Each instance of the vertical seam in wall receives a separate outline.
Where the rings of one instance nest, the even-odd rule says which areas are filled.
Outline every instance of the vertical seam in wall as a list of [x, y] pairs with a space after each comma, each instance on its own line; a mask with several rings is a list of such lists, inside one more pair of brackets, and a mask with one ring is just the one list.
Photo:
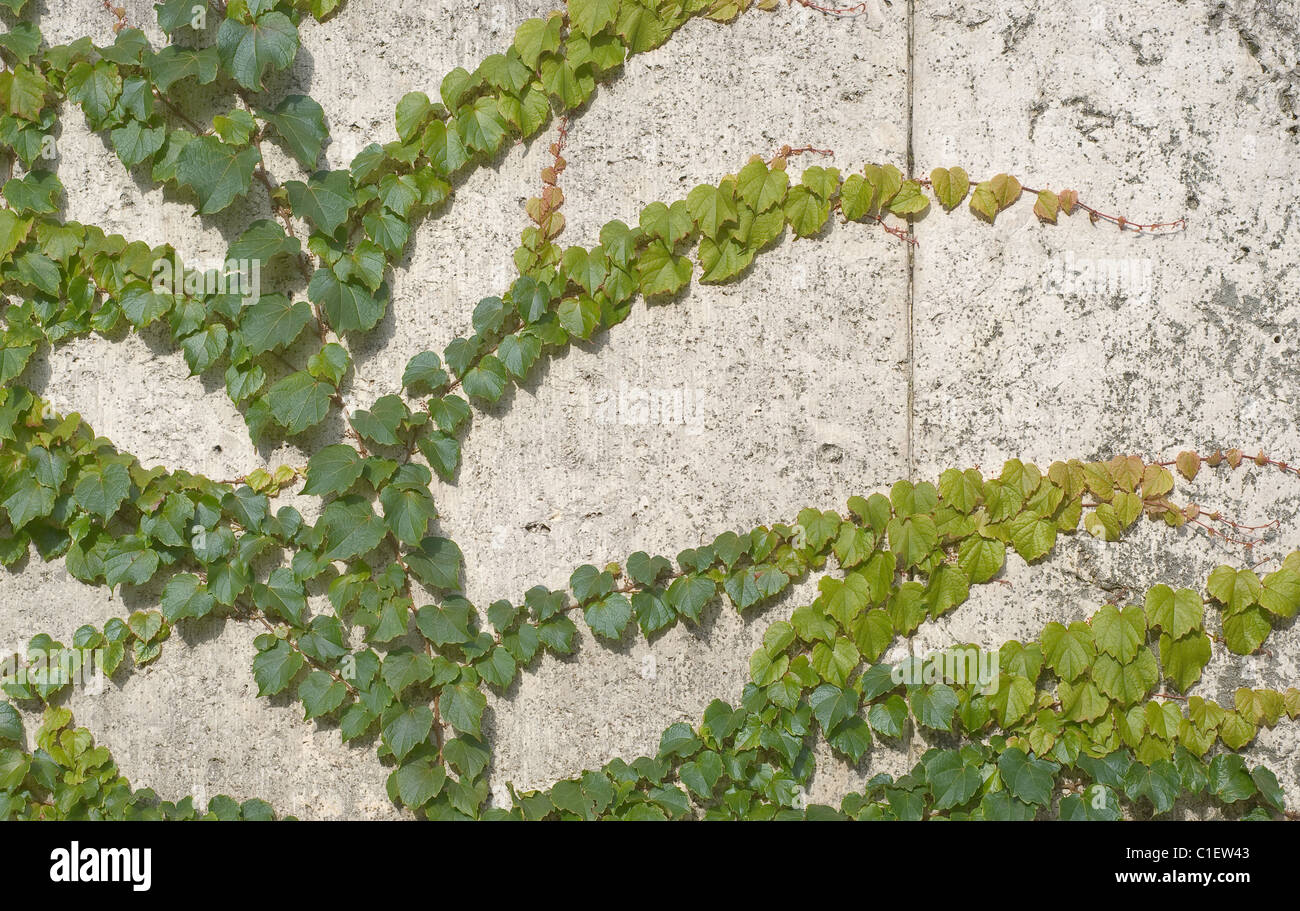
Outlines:
[[[906, 326], [905, 336], [907, 375], [906, 404], [906, 429], [905, 452], [907, 478], [915, 481], [914, 428], [915, 379], [914, 342], [915, 260], [915, 242], [913, 224], [908, 220]], [[906, 102], [907, 106], [906, 125], [906, 173], [910, 180], [914, 175], [913, 119], [914, 53], [914, 24], [915, 0], [908, 0], [906, 17], [907, 31], [906, 78]]]

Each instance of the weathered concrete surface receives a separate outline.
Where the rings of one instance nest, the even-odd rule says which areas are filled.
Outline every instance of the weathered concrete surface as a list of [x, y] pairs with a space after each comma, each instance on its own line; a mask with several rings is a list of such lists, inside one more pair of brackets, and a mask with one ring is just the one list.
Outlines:
[[[573, 123], [567, 153], [565, 242], [590, 244], [610, 218], [633, 223], [645, 203], [673, 199], [787, 143], [833, 149], [832, 165], [855, 170], [866, 160], [907, 160], [910, 69], [917, 172], [959, 162], [977, 178], [1005, 170], [1033, 185], [1072, 186], [1100, 209], [1161, 220], [1191, 210], [1187, 233], [1143, 238], [1065, 219], [1059, 228], [1038, 227], [1024, 202], [989, 229], [964, 211], [922, 219], [910, 294], [907, 247], [875, 228], [834, 226], [819, 240], [780, 242], [735, 285], [696, 288], [672, 305], [644, 306], [600, 341], [568, 351], [471, 428], [457, 485], [436, 489], [442, 528], [467, 554], [467, 595], [477, 603], [517, 596], [533, 584], [561, 585], [576, 564], [621, 559], [636, 549], [673, 554], [726, 530], [791, 519], [802, 506], [829, 508], [904, 476], [977, 463], [994, 472], [1010, 456], [1039, 460], [1239, 444], [1297, 455], [1297, 388], [1285, 373], [1297, 350], [1295, 203], [1295, 36], [1264, 14], [1239, 27], [1234, 13], [1191, 0], [1111, 7], [917, 3], [915, 57], [909, 61], [904, 3], [841, 20], [790, 8], [724, 25], [693, 22], [663, 48], [633, 60]], [[254, 628], [192, 628], [165, 645], [162, 659], [102, 696], [78, 695], [73, 711], [117, 756], [132, 781], [172, 798], [195, 792], [265, 797], [282, 811], [313, 817], [393, 815], [372, 742], [344, 748], [332, 728], [304, 723], [288, 701], [257, 699], [250, 671]], [[494, 789], [541, 786], [614, 757], [652, 752], [667, 723], [696, 720], [713, 697], [736, 698], [765, 625], [813, 595], [809, 581], [757, 618], [715, 607], [705, 625], [611, 648], [585, 635], [575, 658], [545, 658], [490, 707]], [[352, 1], [333, 22], [303, 26], [304, 49], [283, 91], [309, 91], [325, 105], [333, 134], [327, 163], [340, 168], [367, 142], [391, 140], [397, 99], [506, 46], [520, 20], [549, 11], [555, 0], [492, 3]], [[361, 406], [397, 389], [406, 359], [465, 332], [475, 301], [507, 286], [512, 254], [554, 130], [465, 180], [445, 216], [422, 224], [394, 280], [394, 305], [378, 331], [353, 349], [357, 374], [347, 398]], [[142, 460], [233, 478], [260, 464], [301, 463], [322, 438], [258, 453], [220, 384], [193, 378], [163, 338], [69, 343], [31, 369], [27, 378]], [[1150, 530], [1119, 546], [1075, 539], [1042, 567], [1011, 561], [1006, 579], [917, 636], [913, 649], [1032, 636], [1050, 619], [1079, 619], [1097, 608], [1113, 583], [1192, 582], [1240, 552], [1186, 534]], [[72, 110], [59, 140], [68, 216], [156, 243], [169, 239], [194, 259], [221, 257], [227, 235], [262, 213], [260, 190], [223, 219], [197, 221], [185, 203], [140, 187]], [[57, 636], [153, 602], [154, 590], [111, 597], [36, 559], [0, 580], [0, 643], [19, 643], [40, 630]], [[1147, 299], [1044, 290], [1044, 273], [1066, 257], [1150, 261], [1153, 287]], [[1197, 487], [1196, 499], [1251, 521], [1294, 518], [1300, 485], [1264, 475]], [[880, 769], [898, 773], [925, 745], [916, 738], [904, 752], [877, 749], [856, 770], [822, 752], [811, 799], [830, 802]], [[1284, 634], [1269, 657], [1214, 661], [1215, 695], [1228, 696], [1240, 680], [1295, 681], [1300, 649]], [[111, 18], [92, 0], [47, 3], [41, 25], [52, 41], [110, 34]], [[1298, 798], [1294, 734], [1280, 728], [1256, 746]], [[680, 397], [690, 420], [649, 423], [620, 403], [651, 394]], [[149, 2], [127, 2], [130, 19], [159, 41]], [[296, 178], [297, 165], [277, 157], [271, 170]], [[1268, 551], [1300, 544], [1293, 529]]]

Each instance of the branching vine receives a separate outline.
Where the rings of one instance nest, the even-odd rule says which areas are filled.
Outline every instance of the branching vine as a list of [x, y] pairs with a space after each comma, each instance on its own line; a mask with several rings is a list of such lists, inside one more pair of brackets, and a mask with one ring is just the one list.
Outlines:
[[[1249, 546], [1267, 530], [1173, 498], [1175, 472], [1191, 485], [1203, 469], [1300, 471], [1264, 454], [1184, 452], [1168, 463], [1122, 454], [1104, 462], [1006, 463], [995, 477], [968, 468], [850, 500], [844, 513], [805, 509], [790, 521], [722, 535], [673, 559], [639, 552], [616, 564], [575, 568], [566, 591], [538, 587], [478, 609], [462, 596], [463, 554], [436, 529], [432, 476], [454, 483], [473, 408], [496, 402], [546, 358], [623, 322], [637, 297], [672, 299], [691, 282], [733, 282], [786, 234], [815, 239], [833, 218], [877, 225], [908, 242], [931, 201], [991, 223], [1027, 192], [1042, 223], [1080, 212], [1132, 232], [1178, 230], [1183, 221], [1143, 224], [1083, 204], [1074, 191], [1031, 190], [1006, 173], [973, 182], [959, 166], [912, 178], [886, 162], [852, 172], [810, 163], [792, 180], [790, 159], [830, 151], [789, 145], [677, 200], [646, 205], [635, 226], [609, 221], [593, 247], [561, 246], [565, 140], [573, 117], [631, 56], [657, 48], [695, 16], [725, 22], [774, 0], [569, 0], [566, 10], [521, 24], [508, 50], [445, 75], [436, 97], [412, 91], [396, 105], [396, 141], [366, 146], [345, 169], [317, 169], [328, 137], [324, 108], [306, 94], [275, 95], [266, 82], [295, 61], [302, 19], [332, 16], [342, 0], [166, 0], [155, 7], [170, 44], [156, 50], [111, 2], [114, 42], [46, 46], [25, 0], [2, 0], [11, 27], [0, 40], [0, 148], [6, 165], [0, 233], [4, 331], [0, 339], [0, 564], [21, 567], [32, 549], [92, 586], [163, 584], [159, 607], [77, 630], [68, 646], [42, 633], [3, 667], [3, 690], [14, 703], [45, 712], [30, 746], [16, 706], [0, 702], [0, 818], [268, 818], [265, 801], [171, 802], [132, 787], [64, 704], [88, 658], [115, 680], [159, 659], [174, 626], [210, 617], [258, 625], [253, 673], [261, 696], [295, 693], [307, 720], [330, 719], [345, 742], [376, 737], [392, 800], [427, 817], [607, 817], [1104, 818], [1170, 812], [1180, 800], [1211, 798], [1232, 816], [1265, 817], [1286, 813], [1276, 776], [1239, 755], [1260, 730], [1300, 713], [1300, 691], [1242, 687], [1228, 707], [1191, 692], [1214, 651], [1255, 654], [1300, 608], [1300, 552], [1261, 578], [1254, 565], [1218, 567], [1200, 589], [1155, 585], [1136, 604], [1106, 603], [1086, 622], [1047, 624], [1036, 639], [886, 664], [885, 652], [999, 577], [1008, 558], [1039, 562], [1069, 533], [1117, 541], [1142, 519]], [[670, 725], [655, 756], [615, 762], [494, 806], [486, 777], [485, 690], [503, 691], [544, 652], [571, 654], [581, 620], [605, 641], [697, 622], [715, 599], [756, 612], [813, 572], [821, 575], [816, 598], [768, 626], [737, 707], [715, 700], [697, 725]], [[345, 440], [311, 452], [306, 465], [256, 469], [226, 481], [144, 465], [19, 382], [36, 353], [89, 333], [106, 336], [162, 325], [195, 375], [219, 370], [254, 439], [299, 438], [339, 408]], [[471, 334], [410, 359], [398, 393], [347, 412], [352, 342], [376, 327], [389, 306], [389, 279], [420, 219], [446, 209], [456, 182], [515, 142], [538, 137], [555, 118], [554, 141], [514, 257], [517, 279], [474, 309]], [[256, 294], [220, 270], [187, 270], [172, 245], [154, 247], [60, 218], [62, 189], [48, 151], [62, 101], [72, 101], [133, 173], [215, 215], [260, 187], [268, 211], [228, 244], [227, 263], [280, 282]], [[879, 775], [833, 808], [805, 804], [818, 740], [852, 763], [920, 728], [936, 743], [905, 776]], [[262, 149], [275, 142], [306, 171], [304, 181], [271, 175]], [[274, 498], [289, 487], [324, 504], [315, 524]], [[205, 125], [188, 112], [177, 87], [226, 109]], [[795, 2], [824, 14], [851, 15], [866, 9]], [[311, 612], [308, 589], [327, 592], [330, 610]]]

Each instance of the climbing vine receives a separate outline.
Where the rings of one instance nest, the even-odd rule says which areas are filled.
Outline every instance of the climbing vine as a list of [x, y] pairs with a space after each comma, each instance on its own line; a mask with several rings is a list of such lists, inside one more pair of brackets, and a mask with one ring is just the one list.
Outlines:
[[[1048, 623], [1035, 639], [885, 663], [885, 652], [999, 577], [1008, 559], [1038, 562], [1078, 531], [1115, 542], [1142, 520], [1240, 542], [1251, 530], [1175, 496], [1175, 473], [1189, 486], [1205, 471], [1300, 472], [1263, 454], [1183, 452], [1168, 464], [1120, 454], [1107, 461], [1007, 462], [997, 475], [959, 469], [850, 500], [844, 512], [812, 510], [668, 556], [637, 552], [616, 563], [576, 567], [565, 591], [539, 587], [482, 608], [462, 596], [463, 554], [436, 529], [433, 475], [454, 483], [474, 408], [496, 402], [547, 358], [622, 323], [636, 298], [673, 300], [691, 282], [735, 282], [785, 234], [815, 239], [832, 219], [877, 226], [908, 242], [931, 204], [988, 222], [1027, 195], [1042, 223], [1080, 214], [1137, 233], [1178, 229], [1182, 223], [1142, 224], [1096, 210], [1071, 190], [1029, 189], [1007, 173], [976, 181], [958, 166], [911, 178], [888, 162], [850, 172], [808, 163], [793, 179], [790, 162], [822, 150], [786, 146], [678, 199], [646, 205], [635, 225], [609, 221], [594, 247], [561, 246], [565, 139], [572, 119], [629, 57], [658, 47], [695, 16], [726, 22], [777, 0], [571, 0], [564, 11], [522, 23], [508, 49], [446, 75], [435, 93], [411, 92], [395, 108], [397, 141], [366, 146], [345, 169], [316, 169], [329, 136], [325, 110], [308, 95], [273, 96], [266, 81], [293, 64], [304, 19], [332, 16], [342, 0], [165, 0], [154, 7], [170, 43], [158, 49], [109, 2], [115, 41], [47, 46], [26, 0], [0, 0], [10, 28], [0, 40], [0, 153], [5, 171], [0, 219], [0, 286], [5, 296], [0, 353], [0, 564], [18, 566], [32, 549], [92, 586], [162, 585], [158, 607], [76, 631], [69, 646], [41, 633], [1, 668], [0, 818], [270, 818], [264, 800], [167, 801], [131, 786], [64, 704], [89, 656], [115, 681], [161, 658], [174, 627], [210, 617], [259, 627], [252, 673], [260, 696], [294, 695], [308, 720], [329, 720], [345, 742], [376, 736], [393, 801], [427, 817], [609, 817], [1100, 818], [1167, 813], [1181, 801], [1210, 799], [1231, 815], [1253, 818], [1286, 814], [1277, 777], [1239, 754], [1259, 731], [1300, 713], [1300, 691], [1242, 687], [1228, 707], [1193, 692], [1212, 654], [1252, 655], [1300, 609], [1300, 552], [1261, 577], [1254, 566], [1220, 566], [1197, 588], [1156, 585], [1129, 604], [1104, 604], [1086, 622]], [[489, 690], [502, 693], [544, 653], [573, 653], [581, 621], [605, 641], [699, 622], [712, 601], [758, 612], [810, 574], [820, 574], [817, 597], [767, 627], [737, 706], [714, 700], [697, 725], [670, 725], [655, 756], [619, 761], [494, 806], [486, 777], [491, 752], [481, 727]], [[254, 440], [297, 439], [338, 413], [346, 437], [312, 451], [305, 465], [259, 468], [225, 481], [143, 464], [20, 383], [36, 353], [89, 333], [109, 338], [161, 325], [194, 374], [221, 375]], [[351, 343], [375, 328], [389, 307], [391, 274], [420, 219], [446, 211], [458, 180], [554, 122], [555, 139], [514, 258], [517, 279], [475, 306], [471, 334], [409, 360], [398, 393], [350, 411]], [[47, 150], [63, 102], [73, 102], [134, 174], [214, 215], [261, 188], [267, 211], [229, 243], [226, 273], [188, 270], [172, 245], [155, 247], [60, 218], [62, 187]], [[904, 776], [878, 775], [835, 807], [806, 805], [818, 741], [857, 764], [875, 742], [896, 743], [912, 728], [935, 743]], [[268, 141], [302, 165], [306, 179], [279, 180], [265, 164]], [[274, 500], [287, 488], [323, 503], [317, 522]], [[15, 704], [45, 712], [31, 744]], [[329, 610], [310, 610], [308, 589], [327, 592]], [[206, 124], [185, 111], [216, 108]]]

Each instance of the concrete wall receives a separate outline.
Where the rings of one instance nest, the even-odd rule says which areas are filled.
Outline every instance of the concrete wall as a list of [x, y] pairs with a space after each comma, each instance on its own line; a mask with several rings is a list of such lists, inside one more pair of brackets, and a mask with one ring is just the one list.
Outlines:
[[[1033, 186], [1072, 187], [1096, 207], [1144, 221], [1189, 216], [1186, 232], [1147, 238], [1075, 218], [1042, 228], [1025, 201], [988, 228], [962, 210], [921, 220], [915, 254], [877, 228], [835, 226], [820, 240], [780, 242], [735, 286], [697, 287], [672, 306], [636, 306], [629, 321], [589, 346], [575, 347], [471, 428], [458, 485], [436, 489], [442, 527], [466, 552], [468, 594], [477, 604], [564, 582], [574, 565], [691, 547], [725, 530], [790, 519], [804, 506], [831, 508], [904, 477], [933, 478], [943, 467], [1133, 453], [1171, 457], [1181, 448], [1238, 445], [1300, 459], [1300, 390], [1296, 377], [1300, 304], [1298, 2], [1212, 3], [1201, 0], [916, 1], [910, 53], [907, 3], [869, 0], [867, 14], [836, 19], [794, 6], [725, 25], [694, 21], [663, 48], [632, 60], [571, 128], [564, 242], [592, 244], [601, 225], [731, 172], [787, 143], [835, 150], [831, 163], [846, 170], [914, 154], [917, 173], [959, 163], [978, 179], [1007, 170]], [[342, 747], [335, 728], [306, 723], [288, 701], [256, 699], [251, 670], [253, 627], [187, 627], [156, 664], [101, 695], [73, 699], [77, 719], [113, 750], [132, 782], [176, 799], [185, 793], [262, 796], [282, 811], [309, 817], [392, 816], [372, 746]], [[542, 661], [490, 707], [494, 788], [540, 786], [616, 757], [653, 752], [667, 723], [696, 720], [713, 697], [736, 699], [765, 625], [809, 598], [810, 582], [756, 618], [715, 608], [704, 625], [613, 648], [585, 634], [575, 658]], [[519, 21], [548, 11], [556, 0], [352, 0], [332, 22], [302, 27], [303, 48], [284, 90], [308, 91], [324, 104], [334, 137], [327, 161], [340, 168], [367, 142], [394, 139], [393, 106], [407, 90], [435, 91], [444, 72], [506, 47]], [[360, 406], [397, 389], [407, 358], [467, 331], [474, 302], [502, 289], [551, 134], [467, 179], [444, 217], [422, 224], [394, 282], [394, 306], [373, 337], [355, 350], [357, 380], [347, 396]], [[30, 380], [143, 461], [233, 477], [262, 464], [304, 463], [307, 452], [255, 450], [220, 383], [192, 377], [163, 338], [71, 342], [29, 370]], [[1197, 585], [1214, 565], [1246, 555], [1197, 533], [1150, 528], [1115, 546], [1076, 536], [1039, 567], [1011, 558], [1006, 586], [989, 586], [913, 640], [916, 651], [964, 640], [990, 646], [1092, 613], [1118, 583]], [[67, 216], [214, 260], [224, 255], [224, 236], [260, 214], [264, 196], [216, 219], [196, 219], [186, 203], [140, 187], [73, 109], [62, 122], [59, 169], [68, 191]], [[40, 630], [67, 638], [78, 626], [153, 604], [154, 590], [111, 596], [35, 559], [0, 580], [0, 642], [19, 643]], [[1300, 480], [1260, 473], [1199, 482], [1190, 497], [1248, 522], [1282, 521], [1255, 560], [1300, 547]], [[1235, 686], [1296, 684], [1300, 647], [1292, 628], [1256, 658], [1215, 655], [1204, 691], [1228, 701]], [[601, 422], [600, 403], [624, 387], [697, 397], [699, 420], [685, 426]], [[878, 770], [902, 771], [925, 747], [915, 738], [904, 753], [877, 748], [855, 769], [823, 752], [811, 798], [831, 802]], [[111, 19], [96, 0], [44, 0], [41, 23], [48, 40], [111, 39]], [[1293, 807], [1300, 799], [1300, 759], [1293, 727], [1263, 733], [1250, 754], [1279, 772]], [[1050, 279], [1068, 264], [1129, 265], [1150, 283], [1119, 289], [1056, 286]], [[127, 0], [128, 20], [161, 42], [148, 1]], [[294, 178], [296, 165], [280, 158], [271, 169]]]

